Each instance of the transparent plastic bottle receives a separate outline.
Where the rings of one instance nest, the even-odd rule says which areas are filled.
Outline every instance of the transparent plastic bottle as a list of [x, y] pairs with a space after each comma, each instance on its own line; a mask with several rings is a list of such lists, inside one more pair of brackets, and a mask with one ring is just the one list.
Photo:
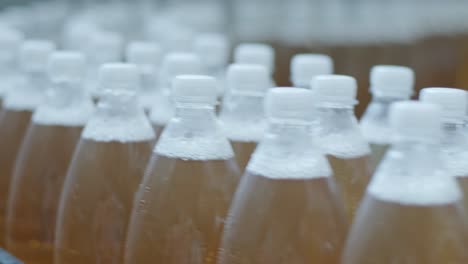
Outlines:
[[12, 87], [16, 86], [19, 81], [20, 75], [18, 64], [18, 56], [19, 48], [23, 42], [24, 38], [22, 33], [12, 28], [0, 25], [0, 79], [2, 80], [2, 84], [0, 87], [0, 106], [2, 105], [3, 99], [6, 95], [6, 94]]
[[155, 102], [161, 101], [162, 94], [159, 88], [158, 75], [160, 68], [162, 53], [161, 47], [157, 44], [152, 42], [132, 42], [127, 46], [126, 57], [127, 62], [137, 65], [139, 69], [141, 78], [141, 91], [139, 91], [139, 98], [141, 106], [149, 113]]
[[125, 263], [215, 263], [218, 251], [221, 234], [228, 209], [240, 177], [240, 173], [231, 146], [219, 127], [214, 112], [217, 92], [215, 81], [212, 77], [183, 75], [176, 78], [173, 85], [173, 97], [175, 101], [176, 113], [164, 130], [158, 142], [135, 199], [126, 248]]
[[85, 70], [85, 57], [79, 53], [69, 52], [57, 52], [52, 54], [49, 63], [49, 75], [52, 83], [48, 91], [45, 102], [38, 107], [33, 116], [18, 155], [9, 194], [6, 218], [6, 241], [7, 249], [17, 257], [27, 263], [48, 264], [53, 262], [53, 249], [55, 226], [58, 205], [64, 179], [76, 145], [80, 137], [82, 129], [93, 112], [94, 107], [92, 102], [85, 92], [83, 85], [83, 81]]
[[344, 207], [334, 181], [329, 163], [310, 137], [310, 112], [314, 105], [310, 103], [314, 96], [310, 90], [299, 88], [274, 88], [268, 93], [266, 101], [266, 112], [269, 122], [268, 130], [253, 155], [237, 191], [228, 215], [220, 249], [219, 264], [262, 263], [323, 263], [336, 264], [340, 262], [342, 249], [344, 245], [347, 231], [347, 222]]
[[86, 84], [87, 90], [93, 97], [96, 102], [99, 98], [102, 91], [100, 88], [98, 74], [100, 67], [107, 63], [116, 63], [122, 61], [124, 53], [124, 42], [122, 36], [113, 32], [97, 31], [91, 34], [88, 45], [85, 47], [88, 65], [88, 70]]
[[46, 71], [46, 67], [48, 56], [54, 51], [54, 45], [47, 41], [35, 41], [31, 40], [23, 43], [19, 53], [22, 71], [21, 81], [14, 87], [8, 91], [4, 100], [3, 108], [0, 114], [0, 168], [2, 168], [0, 172], [0, 246], [3, 245], [3, 241], [5, 237], [5, 211], [9, 189], [15, 162], [22, 141], [27, 129], [32, 113], [38, 105], [42, 102], [48, 82]]
[[317, 115], [318, 125], [313, 134], [327, 156], [333, 170], [334, 175], [342, 195], [350, 222], [352, 221], [355, 212], [364, 194], [368, 183], [371, 177], [371, 173], [369, 164], [370, 148], [363, 136], [354, 113], [354, 105], [358, 103], [356, 99], [357, 91], [357, 87], [355, 79], [349, 76], [337, 75], [323, 75], [315, 78], [313, 82], [314, 92], [317, 106], [315, 112]]
[[136, 92], [139, 84], [139, 74], [136, 66], [125, 64], [105, 64], [100, 71], [100, 85], [104, 92], [98, 106], [97, 111], [85, 127], [69, 168], [65, 181], [58, 213], [54, 257], [54, 263], [59, 264], [92, 263], [122, 263], [125, 238], [135, 192], [140, 184], [144, 169], [149, 159], [155, 137], [154, 132], [143, 110], [139, 105]]
[[424, 102], [436, 104], [442, 108], [442, 114], [443, 118], [442, 123], [442, 138], [441, 157], [445, 166], [446, 173], [456, 178], [464, 194], [464, 202], [465, 210], [468, 214], [468, 138], [465, 131], [464, 120], [468, 104], [468, 95], [465, 90], [449, 88], [425, 88], [420, 93], [420, 100]]
[[225, 92], [225, 81], [226, 67], [227, 67], [230, 55], [230, 47], [229, 42], [227, 36], [222, 34], [212, 33], [205, 33], [197, 36], [194, 41], [194, 52], [198, 55], [201, 60], [203, 68], [203, 73], [210, 76], [216, 78], [217, 82], [218, 93], [218, 97], [222, 98]]
[[159, 80], [161, 81], [160, 86], [162, 94], [161, 100], [153, 103], [150, 115], [150, 119], [156, 132], [157, 139], [160, 135], [164, 127], [174, 115], [174, 108], [171, 96], [171, 92], [172, 82], [175, 77], [179, 75], [190, 74], [202, 74], [202, 66], [200, 58], [196, 54], [190, 53], [181, 53], [170, 53], [164, 57], [161, 68]]
[[467, 220], [463, 210], [462, 193], [454, 177], [450, 177], [443, 167], [440, 154], [441, 113], [439, 108], [432, 104], [408, 101], [395, 103], [390, 110], [390, 125], [393, 131], [392, 144], [376, 172], [360, 207], [348, 238], [343, 257], [342, 264], [356, 264], [431, 263], [468, 263], [468, 253], [466, 249], [468, 244], [466, 226]]
[[234, 51], [234, 62], [240, 64], [255, 64], [264, 66], [267, 69], [271, 76], [271, 82], [270, 87], [275, 87], [276, 85], [275, 81], [273, 76], [275, 72], [275, 51], [273, 47], [265, 44], [257, 43], [244, 43], [237, 46]]
[[292, 58], [291, 63], [291, 81], [294, 87], [302, 88], [311, 89], [311, 83], [314, 77], [321, 75], [328, 75], [333, 74], [334, 69], [333, 60], [329, 56], [322, 54], [297, 54]]
[[376, 168], [390, 145], [390, 130], [388, 122], [389, 108], [392, 103], [405, 100], [409, 100], [413, 93], [414, 79], [414, 73], [412, 69], [402, 66], [380, 65], [372, 68], [370, 76], [370, 91], [372, 94], [372, 100], [366, 110], [361, 119], [360, 124], [363, 133], [366, 139], [370, 144], [372, 153], [370, 162], [372, 171]]
[[230, 141], [233, 147], [239, 167], [244, 170], [250, 158], [258, 143], [263, 136], [266, 126], [263, 107], [263, 103], [265, 94], [270, 87], [270, 78], [267, 70], [262, 65], [242, 64], [234, 64], [229, 67], [227, 74], [227, 85], [229, 89], [221, 109], [219, 116], [222, 128]]

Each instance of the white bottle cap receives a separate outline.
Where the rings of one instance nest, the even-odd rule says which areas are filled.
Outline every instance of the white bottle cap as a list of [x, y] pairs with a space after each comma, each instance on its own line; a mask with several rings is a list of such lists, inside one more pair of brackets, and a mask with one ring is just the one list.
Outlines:
[[291, 62], [291, 81], [295, 86], [304, 88], [308, 88], [313, 78], [319, 75], [328, 75], [333, 74], [333, 61], [330, 56], [319, 54], [299, 54], [294, 56]]
[[93, 58], [99, 58], [97, 61], [103, 63], [118, 62], [121, 60], [123, 49], [123, 38], [118, 34], [111, 32], [104, 32], [100, 31], [102, 32], [97, 32], [92, 35], [88, 52], [90, 53]]
[[215, 78], [207, 76], [199, 75], [180, 75], [174, 78], [172, 88], [173, 86], [172, 98], [178, 103], [201, 104], [215, 105], [217, 101], [217, 93], [216, 82]]
[[265, 44], [253, 43], [245, 43], [239, 45], [235, 50], [234, 55], [234, 59], [235, 63], [250, 64], [258, 64], [262, 65], [267, 68], [270, 74], [274, 72], [275, 64], [275, 53], [274, 49], [270, 46]]
[[354, 77], [343, 75], [322, 75], [314, 78], [312, 86], [314, 87], [314, 93], [316, 96], [316, 102], [319, 104], [348, 104], [353, 105], [357, 104], [357, 83]]
[[158, 65], [161, 59], [162, 51], [159, 45], [155, 43], [151, 42], [133, 42], [128, 45], [126, 52], [126, 58], [128, 62], [138, 65]]
[[446, 118], [450, 118], [464, 120], [466, 113], [468, 96], [466, 91], [460, 89], [448, 88], [424, 88], [420, 93], [420, 100], [424, 102], [431, 103], [441, 106], [443, 116]]
[[311, 117], [310, 116], [313, 109], [313, 93], [311, 90], [300, 88], [281, 87], [270, 89], [266, 96], [265, 107], [265, 112], [268, 117], [274, 119], [286, 119], [304, 121], [310, 121]]
[[205, 66], [210, 68], [215, 67], [224, 67], [228, 63], [229, 57], [229, 44], [228, 40], [226, 36], [222, 34], [210, 33], [205, 33], [207, 34], [202, 34], [196, 37], [194, 44], [194, 49], [195, 53], [199, 56]]
[[133, 64], [119, 63], [108, 63], [100, 67], [99, 74], [99, 83], [102, 90], [130, 90], [135, 91], [138, 87], [140, 80], [139, 72], [137, 67]]
[[49, 76], [51, 80], [56, 82], [65, 81], [79, 81], [83, 79], [85, 75], [86, 69], [86, 63], [84, 55], [78, 52], [57, 51], [52, 54], [49, 59], [48, 66], [48, 70]]
[[434, 104], [414, 101], [403, 101], [392, 104], [389, 115], [391, 127], [394, 139], [395, 140], [402, 138], [425, 139], [437, 139], [441, 134], [441, 124], [442, 112], [439, 106]]
[[0, 27], [0, 59], [5, 60], [10, 60], [13, 58], [15, 58], [18, 53], [19, 48], [23, 42], [24, 38], [23, 34], [21, 32], [9, 27], [1, 26]]
[[370, 84], [371, 82], [370, 90], [372, 94], [402, 98], [410, 98], [413, 93], [414, 79], [414, 71], [410, 68], [401, 66], [383, 65], [379, 65], [373, 67], [371, 71]]
[[55, 49], [55, 45], [52, 42], [43, 40], [29, 40], [25, 41], [21, 47], [20, 54], [19, 54], [21, 66], [24, 71], [29, 72], [46, 71], [46, 69], [49, 57]]
[[268, 88], [271, 88], [271, 81], [270, 76], [267, 70], [264, 66], [260, 65], [248, 64], [233, 64], [228, 67], [227, 73], [227, 84], [231, 92], [235, 93], [239, 93], [257, 95], [264, 95], [264, 94]]
[[201, 62], [198, 56], [192, 53], [175, 52], [177, 53], [171, 53], [165, 56], [162, 65], [162, 71], [163, 77], [166, 81], [169, 85], [175, 77], [179, 75], [195, 74], [202, 74], [202, 69]]

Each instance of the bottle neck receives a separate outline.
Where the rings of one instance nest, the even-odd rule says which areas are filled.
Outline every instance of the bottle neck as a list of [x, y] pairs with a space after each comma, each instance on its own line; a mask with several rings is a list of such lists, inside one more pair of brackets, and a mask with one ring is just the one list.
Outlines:
[[137, 97], [136, 93], [125, 91], [113, 91], [111, 92], [105, 92], [98, 104], [97, 109], [98, 115], [102, 115], [111, 118], [129, 118], [136, 117], [141, 114], [142, 110], [139, 106]]
[[263, 108], [264, 96], [263, 94], [253, 95], [246, 95], [235, 93], [230, 92], [225, 100], [224, 100], [220, 115], [220, 120], [224, 122], [240, 122], [244, 124], [248, 124], [252, 122], [258, 123], [260, 121], [264, 118], [264, 112]]
[[339, 131], [354, 130], [358, 128], [357, 120], [354, 113], [354, 109], [352, 105], [342, 105], [344, 106], [328, 107], [322, 106], [318, 107], [316, 113], [320, 123], [320, 128], [326, 133], [335, 131]]
[[47, 75], [45, 72], [41, 71], [36, 71], [34, 72], [27, 72], [25, 75], [26, 84], [28, 84], [24, 87], [26, 88], [32, 92], [36, 91], [36, 93], [44, 93], [47, 88], [49, 84], [49, 80]]
[[86, 102], [87, 99], [83, 85], [82, 81], [60, 81], [56, 82], [53, 82], [47, 92], [46, 97], [46, 101], [49, 105], [57, 107], [69, 107]]
[[152, 93], [156, 92], [158, 87], [158, 83], [156, 71], [157, 70], [152, 67], [142, 67], [141, 70], [141, 89], [143, 93]]
[[156, 146], [156, 152], [161, 155], [186, 160], [224, 160], [233, 158], [234, 154], [231, 145], [224, 134], [218, 126], [214, 111], [214, 107], [210, 105], [196, 104], [186, 104], [176, 103], [175, 115], [166, 126]]

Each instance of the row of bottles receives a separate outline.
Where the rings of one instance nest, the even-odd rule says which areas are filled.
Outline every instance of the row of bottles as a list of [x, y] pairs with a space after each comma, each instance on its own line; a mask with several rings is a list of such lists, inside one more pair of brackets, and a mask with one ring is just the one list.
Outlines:
[[[328, 55], [298, 54], [292, 59], [291, 78], [296, 88], [274, 88], [274, 50], [265, 44], [241, 44], [234, 50], [234, 63], [226, 68], [227, 57], [220, 58], [227, 50], [224, 39], [210, 35], [195, 45], [197, 53], [175, 52], [162, 55], [157, 46], [144, 42], [133, 42], [127, 47], [126, 63], [118, 62], [118, 57], [93, 62], [81, 52], [57, 50], [51, 41], [26, 40], [13, 31], [0, 38], [13, 54], [19, 49], [19, 70], [14, 67], [13, 59], [5, 57], [5, 68], [11, 67], [11, 86], [4, 94], [0, 116], [0, 163], [1, 167], [0, 228], [3, 246], [21, 261], [34, 264], [113, 263], [309, 263], [463, 263], [467, 261], [468, 232], [463, 199], [467, 173], [465, 117], [468, 97], [463, 90], [444, 88], [425, 88], [420, 95], [421, 102], [408, 101], [413, 92], [414, 75], [411, 69], [399, 66], [375, 66], [371, 73], [371, 89], [374, 99], [360, 123], [354, 113], [358, 90], [356, 81], [352, 76], [333, 75], [333, 61]], [[119, 43], [106, 36], [101, 43]]]

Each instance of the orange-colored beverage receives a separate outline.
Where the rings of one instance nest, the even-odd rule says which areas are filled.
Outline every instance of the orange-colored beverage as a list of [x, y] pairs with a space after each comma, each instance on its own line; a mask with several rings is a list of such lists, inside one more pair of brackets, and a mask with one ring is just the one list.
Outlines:
[[81, 80], [84, 74], [85, 60], [81, 54], [69, 52], [57, 52], [52, 55], [49, 61], [49, 75], [53, 83], [48, 90], [45, 102], [38, 107], [33, 116], [18, 155], [8, 198], [6, 243], [8, 251], [26, 263], [52, 263], [55, 226], [58, 205], [64, 179], [71, 159], [83, 127], [93, 112], [94, 108], [90, 99], [86, 96]]
[[0, 175], [0, 246], [4, 246], [5, 232], [5, 224], [6, 205], [14, 167], [19, 149], [31, 118], [32, 112], [43, 100], [45, 90], [48, 84], [46, 73], [45, 74], [48, 56], [53, 51], [54, 47], [52, 43], [45, 41], [25, 41], [21, 47], [19, 53], [22, 72], [22, 77], [14, 87], [8, 91], [4, 99], [3, 108], [0, 113], [0, 141], [1, 146], [0, 153], [0, 165], [2, 168]]
[[122, 263], [125, 239], [135, 193], [140, 183], [144, 170], [149, 159], [154, 142], [154, 132], [143, 110], [139, 105], [135, 91], [138, 86], [138, 72], [135, 66], [123, 64], [108, 64], [101, 67], [100, 84], [104, 90], [95, 115], [90, 119], [85, 128], [72, 160], [65, 182], [58, 213], [54, 257], [54, 263], [59, 264], [88, 263]]
[[217, 92], [214, 78], [202, 76], [178, 76], [174, 82], [173, 97], [176, 103], [176, 113], [165, 129], [157, 144], [141, 185], [135, 199], [126, 248], [125, 263], [203, 263], [208, 264], [216, 262], [221, 235], [228, 210], [239, 179], [240, 173], [231, 146], [219, 128], [214, 113]]

